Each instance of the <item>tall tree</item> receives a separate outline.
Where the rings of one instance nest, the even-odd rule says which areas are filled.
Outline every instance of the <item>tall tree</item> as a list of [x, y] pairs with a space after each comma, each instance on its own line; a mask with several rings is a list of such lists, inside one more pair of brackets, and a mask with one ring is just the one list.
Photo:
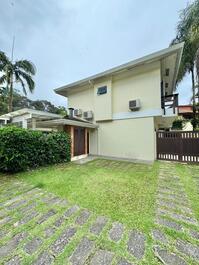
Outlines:
[[0, 74], [1, 72], [0, 81], [0, 85], [5, 84], [6, 84], [6, 87], [9, 92], [8, 111], [11, 112], [13, 108], [13, 99], [14, 87], [14, 83], [19, 83], [22, 87], [24, 94], [27, 95], [27, 88], [32, 93], [34, 89], [35, 85], [34, 81], [33, 80], [33, 76], [35, 75], [36, 71], [35, 67], [32, 62], [31, 62], [27, 60], [21, 60], [13, 62], [13, 61], [8, 58], [4, 52], [0, 51]]
[[199, 0], [197, 0], [187, 6], [181, 13], [180, 15], [180, 19], [177, 26], [177, 33], [175, 38], [172, 42], [171, 45], [181, 42], [184, 42], [184, 48], [180, 67], [178, 76], [177, 83], [179, 83], [183, 80], [184, 76], [188, 73], [191, 74], [192, 86], [192, 94], [193, 105], [194, 119], [196, 119], [196, 90], [198, 86], [197, 87], [196, 80], [196, 65], [197, 67], [196, 58], [196, 53], [199, 48]]

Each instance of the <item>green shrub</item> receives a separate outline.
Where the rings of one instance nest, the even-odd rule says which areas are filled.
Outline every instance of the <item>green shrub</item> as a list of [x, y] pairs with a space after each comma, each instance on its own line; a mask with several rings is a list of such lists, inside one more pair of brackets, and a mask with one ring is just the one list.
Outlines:
[[70, 138], [68, 134], [64, 132], [60, 132], [44, 133], [37, 131], [28, 130], [11, 126], [0, 128], [0, 171], [5, 172], [16, 172], [44, 165], [70, 161]]
[[183, 129], [184, 121], [185, 120], [179, 119], [175, 120], [174, 120], [172, 124], [172, 129], [177, 130], [182, 130]]

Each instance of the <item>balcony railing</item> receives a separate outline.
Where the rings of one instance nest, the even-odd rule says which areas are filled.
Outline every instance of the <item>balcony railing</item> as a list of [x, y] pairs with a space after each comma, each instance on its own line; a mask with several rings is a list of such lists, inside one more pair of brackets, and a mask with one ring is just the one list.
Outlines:
[[166, 110], [168, 109], [172, 109], [173, 114], [176, 114], [178, 110], [177, 111], [178, 107], [177, 109], [178, 105], [178, 94], [173, 94], [169, 95], [166, 95], [161, 98], [161, 106], [164, 112], [164, 115], [166, 115]]

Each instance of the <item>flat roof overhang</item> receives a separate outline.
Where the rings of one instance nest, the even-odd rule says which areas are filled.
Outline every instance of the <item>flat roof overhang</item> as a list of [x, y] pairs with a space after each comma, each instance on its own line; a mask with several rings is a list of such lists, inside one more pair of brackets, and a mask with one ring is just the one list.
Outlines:
[[45, 126], [54, 127], [66, 125], [76, 126], [81, 127], [95, 129], [99, 127], [97, 124], [93, 124], [93, 123], [77, 121], [68, 119], [57, 119], [53, 120], [38, 122], [37, 124], [38, 126], [47, 127]]
[[12, 118], [23, 116], [27, 114], [29, 114], [31, 118], [44, 119], [53, 119], [60, 118], [60, 120], [63, 116], [56, 114], [43, 111], [36, 110], [32, 109], [24, 108], [5, 114], [1, 115], [0, 118], [1, 120], [6, 119], [8, 120]]
[[130, 70], [138, 66], [151, 63], [159, 60], [160, 61], [167, 57], [171, 56], [172, 54], [176, 54], [175, 71], [174, 69], [172, 84], [175, 84], [176, 81], [179, 68], [182, 54], [184, 45], [184, 43], [180, 43], [175, 45], [174, 45], [167, 48], [151, 54], [140, 58], [121, 65], [95, 75], [93, 75], [89, 77], [63, 86], [58, 88], [54, 89], [55, 92], [60, 95], [67, 96], [67, 92], [68, 92], [72, 89], [74, 89], [91, 83], [102, 78], [116, 75], [122, 72]]

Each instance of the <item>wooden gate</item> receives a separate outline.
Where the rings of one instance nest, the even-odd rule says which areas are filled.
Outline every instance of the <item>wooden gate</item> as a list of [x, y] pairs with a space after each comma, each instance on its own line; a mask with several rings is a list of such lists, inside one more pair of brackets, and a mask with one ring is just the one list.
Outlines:
[[199, 132], [187, 131], [185, 132], [157, 132], [157, 159], [162, 160], [176, 161], [194, 163], [199, 163]]

